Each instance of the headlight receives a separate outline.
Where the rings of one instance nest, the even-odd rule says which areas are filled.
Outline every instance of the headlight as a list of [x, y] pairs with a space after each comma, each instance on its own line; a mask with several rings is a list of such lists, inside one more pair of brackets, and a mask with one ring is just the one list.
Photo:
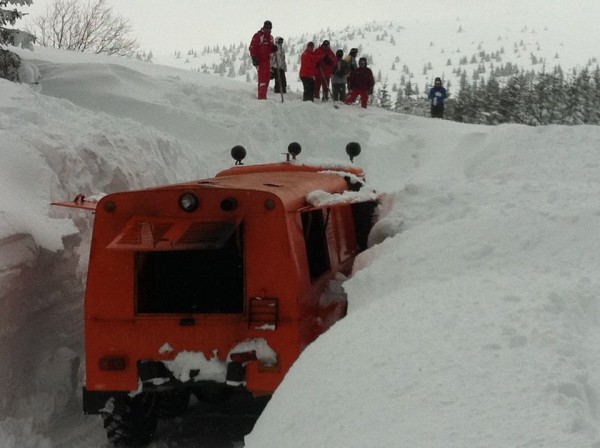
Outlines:
[[199, 205], [199, 201], [197, 197], [192, 193], [187, 192], [180, 196], [179, 200], [179, 204], [182, 209], [187, 212], [192, 212], [197, 209]]

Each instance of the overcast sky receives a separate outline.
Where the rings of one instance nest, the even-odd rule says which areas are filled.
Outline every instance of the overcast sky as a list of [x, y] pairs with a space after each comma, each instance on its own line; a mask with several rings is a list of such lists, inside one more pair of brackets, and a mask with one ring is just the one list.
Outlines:
[[[301, 1], [281, 0], [277, 2], [238, 0], [215, 1], [181, 0], [169, 2], [162, 0], [107, 0], [116, 13], [130, 20], [136, 37], [144, 50], [151, 50], [155, 53], [161, 53], [201, 48], [208, 45], [248, 42], [266, 19], [273, 21], [273, 35], [285, 37], [317, 32], [329, 28], [336, 30], [349, 25], [362, 25], [370, 21], [394, 20], [400, 23], [404, 20], [417, 20], [425, 18], [443, 21], [471, 20], [475, 18], [490, 21], [501, 27], [503, 21], [534, 20], [565, 21], [576, 20], [581, 30], [590, 27], [600, 28], [592, 19], [598, 14], [600, 1], [592, 0], [369, 0], [351, 2], [344, 0], [305, 0]], [[23, 9], [29, 11], [32, 17], [44, 11], [54, 0], [34, 0], [32, 7]]]

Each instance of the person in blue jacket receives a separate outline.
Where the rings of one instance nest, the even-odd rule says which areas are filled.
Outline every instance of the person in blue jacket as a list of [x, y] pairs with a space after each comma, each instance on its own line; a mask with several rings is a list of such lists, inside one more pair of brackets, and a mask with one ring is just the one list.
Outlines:
[[428, 97], [431, 103], [431, 117], [443, 119], [444, 111], [444, 102], [447, 97], [447, 93], [446, 89], [442, 85], [442, 81], [440, 77], [436, 77], [434, 83], [434, 87], [432, 87], [429, 93]]

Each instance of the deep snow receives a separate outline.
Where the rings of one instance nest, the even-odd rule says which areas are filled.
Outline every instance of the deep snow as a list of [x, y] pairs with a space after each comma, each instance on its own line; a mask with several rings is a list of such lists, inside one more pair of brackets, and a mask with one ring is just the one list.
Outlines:
[[[371, 236], [373, 247], [359, 257], [353, 277], [344, 284], [349, 296], [349, 314], [302, 354], [245, 441], [248, 448], [329, 447], [600, 447], [600, 348], [599, 289], [600, 226], [598, 126], [529, 128], [515, 125], [485, 127], [400, 115], [379, 110], [304, 103], [298, 95], [289, 93], [283, 105], [275, 94], [267, 101], [255, 101], [255, 85], [150, 64], [36, 48], [36, 52], [18, 51], [24, 58], [35, 61], [41, 73], [41, 85], [17, 85], [0, 79], [0, 265], [0, 349], [4, 367], [0, 372], [0, 444], [3, 448], [108, 447], [99, 419], [80, 416], [83, 348], [82, 303], [92, 218], [84, 212], [50, 207], [51, 201], [71, 199], [78, 193], [93, 195], [207, 177], [233, 164], [228, 151], [239, 143], [248, 149], [247, 164], [280, 160], [289, 142], [298, 141], [304, 146], [300, 158], [345, 160], [344, 147], [349, 141], [359, 141], [364, 151], [355, 163], [365, 169], [370, 185], [385, 195], [381, 220]], [[192, 442], [181, 444], [173, 433], [153, 442], [152, 447], [199, 446]]]

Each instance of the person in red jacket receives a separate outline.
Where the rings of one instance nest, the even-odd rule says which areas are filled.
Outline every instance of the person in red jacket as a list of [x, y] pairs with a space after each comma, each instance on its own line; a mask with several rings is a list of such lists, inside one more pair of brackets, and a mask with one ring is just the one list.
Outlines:
[[278, 50], [271, 34], [272, 22], [267, 19], [261, 29], [253, 35], [249, 48], [250, 55], [254, 66], [258, 69], [258, 100], [266, 99], [270, 78], [270, 54]]
[[367, 58], [361, 57], [357, 68], [351, 71], [347, 80], [349, 94], [346, 99], [345, 104], [351, 104], [356, 100], [357, 96], [360, 96], [360, 103], [363, 108], [367, 108], [369, 94], [373, 94], [373, 88], [375, 83], [372, 71], [367, 66]]
[[337, 60], [335, 54], [331, 49], [329, 40], [324, 40], [322, 44], [315, 51], [321, 61], [318, 67], [320, 69], [318, 75], [315, 79], [315, 89], [314, 94], [317, 99], [320, 97], [320, 91], [322, 86], [323, 92], [322, 98], [324, 103], [328, 100], [330, 89], [330, 80], [332, 76], [334, 66]]
[[314, 94], [315, 78], [320, 75], [317, 65], [319, 58], [315, 51], [313, 42], [308, 42], [307, 46], [301, 57], [301, 63], [299, 75], [304, 87], [303, 101], [314, 101]]

